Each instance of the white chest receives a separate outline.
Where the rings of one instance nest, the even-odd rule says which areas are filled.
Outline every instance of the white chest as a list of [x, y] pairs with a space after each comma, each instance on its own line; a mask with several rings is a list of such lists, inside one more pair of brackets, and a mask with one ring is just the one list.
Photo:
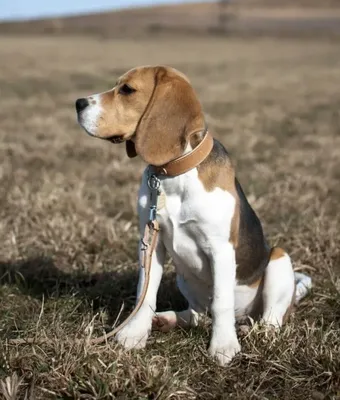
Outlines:
[[[234, 213], [235, 201], [231, 194], [218, 188], [211, 192], [207, 192], [199, 179], [197, 170], [195, 169], [177, 177], [168, 178], [161, 178], [160, 188], [159, 205], [157, 213], [157, 219], [160, 225], [160, 237], [173, 260], [177, 273], [189, 279], [196, 279], [210, 285], [211, 281], [210, 261], [212, 253], [216, 248], [216, 242], [226, 243], [229, 239], [231, 221]], [[149, 189], [147, 183], [147, 169], [143, 176], [138, 202], [140, 219], [141, 231], [143, 230], [148, 217], [149, 199]]]

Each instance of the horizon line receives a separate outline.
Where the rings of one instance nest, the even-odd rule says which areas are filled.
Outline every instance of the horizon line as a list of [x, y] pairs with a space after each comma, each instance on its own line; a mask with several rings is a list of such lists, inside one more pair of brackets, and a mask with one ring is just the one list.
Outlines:
[[67, 11], [58, 13], [54, 12], [44, 12], [40, 14], [32, 15], [4, 16], [0, 16], [0, 23], [22, 22], [27, 21], [35, 21], [47, 19], [70, 18], [78, 16], [82, 16], [112, 12], [123, 10], [134, 9], [140, 9], [177, 4], [199, 3], [214, 2], [214, 0], [159, 0], [155, 2], [152, 0], [146, 0], [143, 4], [137, 3], [139, 4], [132, 3], [128, 1], [124, 4], [115, 4], [110, 7], [104, 6], [104, 7], [84, 9], [84, 10]]

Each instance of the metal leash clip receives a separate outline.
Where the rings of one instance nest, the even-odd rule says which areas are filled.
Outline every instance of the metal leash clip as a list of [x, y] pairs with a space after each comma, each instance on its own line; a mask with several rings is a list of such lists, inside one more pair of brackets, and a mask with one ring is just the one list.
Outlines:
[[160, 185], [160, 180], [157, 176], [156, 174], [151, 174], [148, 179], [148, 186], [150, 189], [150, 199], [149, 218], [149, 222], [154, 221], [156, 218], [158, 197], [160, 193], [159, 189]]

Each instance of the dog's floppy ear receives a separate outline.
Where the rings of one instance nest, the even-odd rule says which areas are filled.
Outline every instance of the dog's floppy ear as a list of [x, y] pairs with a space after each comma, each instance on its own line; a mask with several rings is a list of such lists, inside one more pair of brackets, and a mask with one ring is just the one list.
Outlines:
[[137, 156], [137, 154], [134, 142], [131, 140], [127, 140], [126, 143], [126, 152], [129, 158], [133, 158]]
[[204, 127], [204, 121], [201, 106], [189, 82], [179, 75], [164, 67], [159, 67], [155, 72], [154, 88], [149, 103], [136, 131], [135, 149], [140, 156], [148, 163], [157, 166], [162, 165], [181, 155], [186, 147], [190, 134]]

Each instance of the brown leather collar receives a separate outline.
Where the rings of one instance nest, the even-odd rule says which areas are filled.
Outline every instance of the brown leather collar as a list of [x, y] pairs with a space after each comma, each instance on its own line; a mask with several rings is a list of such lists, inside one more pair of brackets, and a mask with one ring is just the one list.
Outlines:
[[170, 176], [172, 177], [180, 175], [196, 167], [205, 160], [210, 153], [213, 147], [213, 137], [208, 131], [205, 136], [201, 142], [191, 151], [161, 166], [152, 166], [152, 167], [156, 174]]

